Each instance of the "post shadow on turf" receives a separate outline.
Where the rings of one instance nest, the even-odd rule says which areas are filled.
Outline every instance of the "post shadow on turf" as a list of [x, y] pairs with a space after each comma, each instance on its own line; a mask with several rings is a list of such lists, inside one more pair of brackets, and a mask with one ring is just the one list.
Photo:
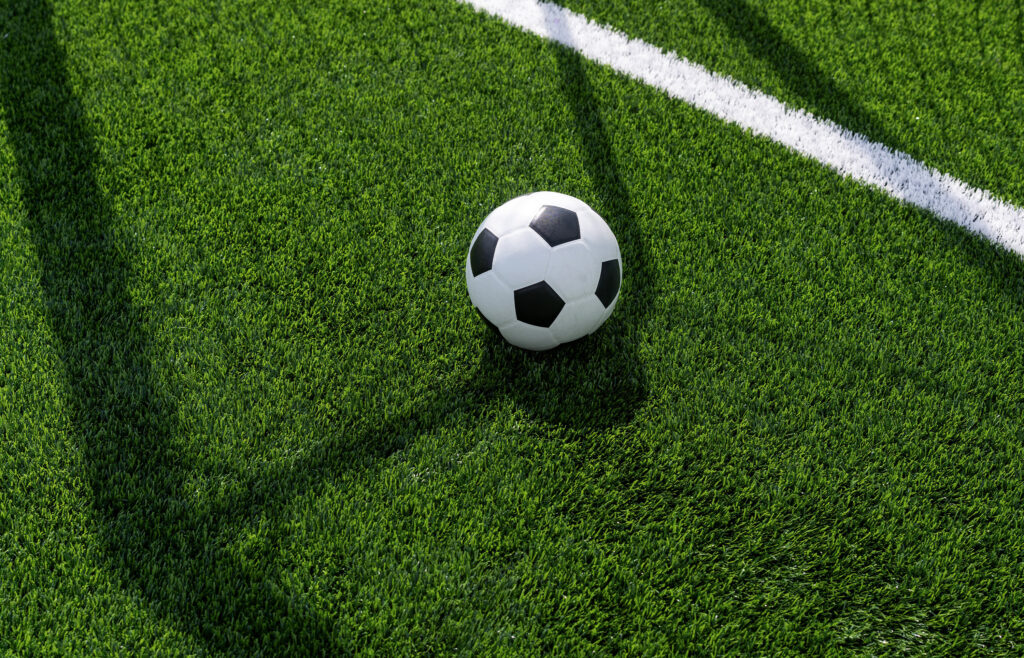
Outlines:
[[51, 4], [34, 0], [17, 0], [0, 9], [5, 40], [0, 55], [0, 91], [29, 229], [39, 260], [45, 304], [67, 376], [72, 429], [83, 450], [83, 467], [92, 493], [99, 534], [112, 570], [152, 608], [211, 651], [319, 654], [339, 653], [338, 629], [277, 586], [273, 562], [274, 531], [263, 554], [242, 561], [229, 550], [232, 541], [256, 520], [279, 521], [296, 495], [343, 472], [383, 458], [401, 448], [419, 432], [460, 418], [470, 424], [495, 396], [511, 396], [540, 419], [582, 428], [626, 423], [646, 395], [646, 383], [625, 328], [638, 322], [649, 301], [643, 244], [636, 235], [625, 188], [620, 179], [590, 91], [577, 60], [562, 60], [566, 76], [595, 184], [606, 192], [604, 212], [619, 236], [629, 268], [618, 316], [596, 337], [547, 355], [533, 356], [506, 347], [499, 339], [488, 342], [474, 376], [459, 390], [439, 392], [428, 405], [354, 429], [344, 427], [296, 461], [243, 478], [237, 492], [198, 506], [187, 498], [185, 486], [191, 473], [174, 446], [176, 406], [152, 370], [144, 319], [128, 292], [133, 245], [113, 227], [115, 218], [96, 181], [97, 150], [68, 79], [66, 57], [54, 34]]
[[748, 0], [698, 0], [729, 32], [736, 39], [744, 42], [750, 54], [771, 66], [779, 76], [784, 86], [806, 104], [804, 108], [820, 117], [829, 119], [845, 128], [895, 149], [901, 148], [899, 140], [887, 130], [877, 118], [841, 87], [797, 46], [790, 42], [762, 11]]
[[[807, 104], [805, 109], [892, 149], [904, 149], [905, 145], [870, 111], [837, 84], [832, 77], [785, 37], [780, 30], [772, 25], [767, 15], [749, 0], [697, 0], [727, 28], [734, 38], [745, 42], [751, 54], [770, 65], [779, 75], [784, 85]], [[978, 263], [979, 269], [990, 274], [997, 261], [1001, 267], [1007, 263], [1002, 255], [994, 256], [996, 250], [986, 247], [978, 247], [979, 236], [971, 235], [966, 243], [965, 255]], [[881, 25], [874, 0], [867, 0], [864, 9], [871, 25]], [[942, 225], [944, 230], [953, 234], [968, 235], [967, 230], [935, 217]], [[919, 75], [926, 78], [929, 73], [912, 51], [910, 56]], [[1020, 0], [1016, 0], [1018, 27], [1024, 41], [1024, 30], [1020, 30], [1022, 17]], [[872, 31], [876, 50], [884, 47], [878, 36], [880, 28]], [[899, 13], [904, 26], [909, 28], [909, 13], [905, 8]], [[887, 162], [877, 162], [880, 172], [888, 168]], [[1004, 284], [997, 286], [1003, 291], [1008, 287]]]
[[[576, 428], [603, 428], [627, 424], [648, 395], [646, 378], [636, 342], [652, 299], [653, 274], [645, 243], [633, 211], [631, 200], [600, 113], [600, 108], [578, 54], [570, 48], [552, 43], [563, 94], [571, 111], [580, 141], [582, 161], [594, 188], [595, 198], [588, 201], [606, 220], [617, 237], [623, 257], [623, 276], [622, 291], [615, 313], [597, 333], [551, 352], [531, 355], [505, 349], [498, 336], [492, 337], [486, 360], [500, 365], [504, 370], [532, 380], [535, 385], [514, 387], [513, 396], [531, 414], [545, 421]], [[548, 13], [551, 34], [568, 34], [566, 27], [556, 23], [562, 19], [560, 14]]]
[[[645, 244], [633, 212], [628, 189], [624, 183], [594, 94], [577, 52], [557, 44], [553, 44], [564, 96], [574, 118], [574, 126], [581, 141], [581, 159], [595, 189], [595, 197], [590, 204], [606, 219], [618, 239], [623, 258], [623, 284], [618, 306], [609, 321], [594, 334], [547, 352], [533, 353], [511, 348], [495, 333], [489, 336], [477, 368], [479, 385], [493, 392], [501, 391], [533, 418], [575, 430], [602, 429], [628, 424], [648, 395], [647, 382], [636, 342], [647, 311], [651, 304], [653, 276]], [[553, 33], [562, 30], [561, 26], [551, 25]]]
[[13, 0], [0, 6], [0, 94], [29, 230], [38, 257], [44, 302], [67, 377], [72, 431], [82, 449], [83, 467], [93, 498], [95, 517], [111, 568], [153, 607], [213, 651], [240, 650], [223, 631], [226, 624], [245, 628], [256, 643], [247, 648], [273, 654], [333, 650], [328, 623], [298, 607], [271, 584], [273, 574], [255, 572], [222, 549], [230, 541], [235, 517], [218, 518], [198, 511], [185, 499], [186, 470], [172, 443], [177, 408], [152, 372], [144, 319], [129, 295], [131, 245], [115, 232], [113, 215], [96, 180], [97, 150], [68, 79], [66, 56], [54, 33], [52, 5], [42, 0]]
[[[600, 430], [627, 425], [648, 396], [647, 381], [635, 340], [653, 301], [654, 275], [642, 236], [593, 92], [578, 54], [570, 49], [554, 45], [563, 91], [581, 137], [582, 157], [600, 201], [592, 204], [606, 219], [617, 236], [624, 261], [623, 292], [613, 317], [595, 334], [547, 352], [533, 353], [509, 346], [497, 333], [487, 330], [483, 348], [472, 371], [456, 386], [435, 391], [429, 400], [395, 416], [378, 409], [359, 429], [344, 427], [292, 461], [252, 475], [239, 489], [242, 495], [228, 496], [218, 503], [218, 513], [249, 518], [269, 509], [282, 510], [291, 492], [312, 490], [358, 464], [387, 456], [405, 447], [419, 433], [439, 427], [474, 426], [495, 400], [509, 399], [535, 420], [581, 431]], [[276, 499], [254, 498], [250, 492], [275, 491]], [[288, 483], [284, 486], [267, 486], [271, 483]]]
[[[442, 426], [472, 425], [494, 400], [510, 399], [529, 416], [539, 421], [581, 431], [598, 430], [627, 425], [648, 396], [648, 384], [635, 341], [653, 300], [654, 275], [642, 236], [592, 89], [577, 53], [556, 44], [554, 48], [566, 101], [570, 106], [581, 141], [583, 161], [600, 199], [595, 204], [617, 236], [624, 259], [623, 292], [613, 317], [595, 334], [547, 352], [533, 353], [509, 346], [498, 334], [487, 330], [481, 353], [471, 372], [456, 386], [435, 391], [429, 400], [394, 417], [380, 411], [360, 430], [339, 427], [338, 434], [319, 443], [290, 463], [276, 465], [253, 476], [239, 489], [243, 495], [226, 497], [218, 506], [222, 513], [248, 517], [268, 506], [281, 509], [282, 500], [255, 499], [246, 492], [270, 490], [279, 492], [307, 490], [366, 460], [385, 457], [406, 446], [418, 433]], [[286, 487], [267, 487], [270, 482], [288, 482]]]

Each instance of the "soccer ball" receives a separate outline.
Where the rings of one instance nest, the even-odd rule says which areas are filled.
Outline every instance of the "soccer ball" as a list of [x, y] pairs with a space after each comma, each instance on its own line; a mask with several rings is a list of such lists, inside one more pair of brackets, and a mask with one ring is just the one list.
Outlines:
[[554, 192], [538, 192], [515, 198], [498, 207], [486, 217], [474, 235], [466, 261], [465, 274], [471, 302], [487, 323], [513, 345], [530, 350], [546, 350], [591, 334], [610, 316], [618, 300], [621, 278], [621, 255], [616, 238], [604, 220], [582, 200]]

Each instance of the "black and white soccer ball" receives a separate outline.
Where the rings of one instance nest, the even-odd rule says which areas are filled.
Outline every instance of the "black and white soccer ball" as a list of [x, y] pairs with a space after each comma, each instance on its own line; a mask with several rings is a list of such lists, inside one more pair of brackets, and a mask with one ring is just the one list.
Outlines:
[[612, 313], [618, 300], [622, 273], [621, 255], [616, 238], [606, 222], [587, 204], [574, 197], [553, 192], [539, 192], [515, 198], [498, 207], [486, 217], [474, 235], [466, 261], [465, 272], [470, 299], [483, 318], [511, 344], [528, 350], [547, 350], [590, 334], [603, 324]]

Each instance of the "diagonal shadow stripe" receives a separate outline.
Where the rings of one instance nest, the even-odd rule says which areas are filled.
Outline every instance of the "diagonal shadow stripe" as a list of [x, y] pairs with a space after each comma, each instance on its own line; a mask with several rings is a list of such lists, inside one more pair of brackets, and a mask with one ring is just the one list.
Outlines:
[[582, 58], [577, 52], [556, 43], [553, 47], [562, 79], [562, 90], [574, 116], [582, 148], [583, 164], [603, 204], [605, 218], [616, 235], [624, 255], [624, 283], [627, 293], [622, 314], [632, 314], [631, 322], [641, 324], [651, 304], [654, 276], [644, 239], [633, 210], [629, 191], [623, 180], [595, 95], [582, 65]]
[[789, 41], [762, 10], [747, 0], [698, 0], [729, 32], [735, 39], [744, 43], [751, 55], [771, 66], [786, 89], [801, 99], [805, 108], [822, 117], [826, 117], [852, 131], [863, 134], [892, 148], [902, 148], [899, 140], [883, 127], [882, 123], [797, 46]]
[[[649, 395], [646, 375], [637, 348], [638, 327], [642, 327], [653, 300], [655, 277], [646, 246], [592, 89], [578, 54], [556, 44], [555, 53], [563, 90], [581, 140], [581, 158], [601, 203], [595, 203], [617, 235], [624, 258], [623, 295], [609, 323], [590, 336], [547, 352], [533, 353], [508, 347], [505, 341], [489, 330], [478, 362], [457, 383], [437, 391], [405, 413], [392, 417], [372, 411], [291, 459], [252, 473], [240, 489], [245, 496], [229, 495], [218, 502], [219, 513], [253, 516], [265, 505], [278, 506], [293, 492], [313, 489], [354, 465], [385, 457], [409, 444], [419, 432], [432, 431], [440, 426], [479, 425], [491, 404], [507, 399], [539, 421], [576, 430], [619, 428], [628, 425]], [[275, 499], [253, 498], [248, 492], [276, 491]], [[273, 485], [280, 482], [290, 483], [285, 489]]]
[[14, 154], [29, 229], [41, 266], [41, 282], [49, 317], [67, 375], [73, 428], [83, 449], [85, 471], [93, 493], [93, 503], [110, 564], [125, 582], [139, 591], [158, 613], [164, 614], [211, 649], [282, 654], [334, 653], [329, 624], [305, 609], [275, 585], [275, 575], [241, 562], [227, 549], [237, 533], [233, 516], [220, 518], [197, 510], [182, 492], [187, 473], [173, 445], [176, 407], [152, 371], [144, 319], [133, 303], [128, 288], [134, 247], [114, 229], [114, 216], [96, 181], [97, 151], [86, 125], [83, 109], [69, 84], [65, 54], [55, 35], [51, 4], [38, 0], [15, 0], [0, 5], [0, 31], [7, 36], [0, 49], [0, 96]]
[[[54, 32], [51, 4], [37, 0], [15, 0], [0, 6], [0, 31], [8, 35], [0, 52], [0, 97], [14, 154], [28, 228], [40, 262], [44, 301], [68, 380], [73, 432], [83, 450], [83, 468], [90, 484], [99, 532], [111, 569], [153, 608], [209, 650], [278, 655], [335, 655], [343, 649], [337, 628], [283, 588], [271, 554], [280, 537], [276, 524], [296, 495], [345, 471], [389, 455], [423, 430], [450, 423], [453, 416], [473, 425], [492, 400], [511, 396], [532, 415], [549, 422], [604, 429], [628, 422], [647, 395], [646, 384], [628, 333], [643, 316], [650, 294], [638, 283], [610, 327], [593, 339], [549, 355], [535, 356], [509, 351], [496, 338], [487, 344], [473, 375], [453, 391], [441, 391], [426, 404], [402, 414], [339, 430], [299, 459], [250, 476], [232, 494], [197, 505], [184, 490], [192, 472], [173, 442], [177, 426], [175, 401], [154, 372], [146, 322], [130, 295], [131, 262], [137, 253], [129, 238], [116, 231], [116, 218], [97, 182], [98, 152], [68, 78], [66, 56]], [[628, 244], [623, 252], [636, 264], [637, 282], [648, 281], [642, 243], [635, 235], [629, 201], [589, 88], [576, 60], [565, 80], [583, 94], [574, 109], [583, 125], [588, 166], [597, 186], [606, 191], [612, 226]], [[240, 558], [231, 544], [256, 521], [268, 521], [272, 531], [258, 554]], [[594, 388], [594, 381], [603, 382], [594, 393], [600, 404], [574, 393]]]

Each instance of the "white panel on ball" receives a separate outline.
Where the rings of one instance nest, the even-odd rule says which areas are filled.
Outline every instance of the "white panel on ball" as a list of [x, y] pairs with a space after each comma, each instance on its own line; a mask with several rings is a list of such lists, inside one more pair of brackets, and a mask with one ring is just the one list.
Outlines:
[[486, 228], [500, 238], [516, 230], [527, 226], [540, 206], [531, 199], [531, 195], [524, 195], [513, 199], [500, 206], [490, 213], [481, 225], [481, 229]]
[[493, 269], [506, 284], [514, 290], [543, 281], [546, 273], [551, 252], [550, 246], [532, 229], [522, 228], [500, 238], [494, 253]]
[[492, 269], [474, 278], [470, 273], [467, 277], [467, 281], [470, 297], [474, 304], [489, 321], [498, 327], [515, 320], [514, 294], [511, 288], [504, 284]]
[[522, 348], [537, 351], [549, 350], [559, 345], [559, 341], [554, 337], [550, 329], [526, 324], [518, 320], [501, 327], [500, 332], [505, 339], [513, 345]]
[[603, 219], [598, 216], [580, 215], [581, 239], [590, 247], [592, 253], [599, 263], [609, 260], [620, 258], [620, 250], [615, 236]]
[[551, 333], [560, 343], [564, 343], [581, 338], [595, 331], [601, 324], [605, 316], [605, 308], [594, 294], [590, 295], [567, 304], [562, 310], [550, 328]]
[[594, 294], [600, 277], [601, 265], [593, 256], [588, 246], [580, 240], [554, 247], [548, 266], [545, 279], [564, 301], [569, 302]]

